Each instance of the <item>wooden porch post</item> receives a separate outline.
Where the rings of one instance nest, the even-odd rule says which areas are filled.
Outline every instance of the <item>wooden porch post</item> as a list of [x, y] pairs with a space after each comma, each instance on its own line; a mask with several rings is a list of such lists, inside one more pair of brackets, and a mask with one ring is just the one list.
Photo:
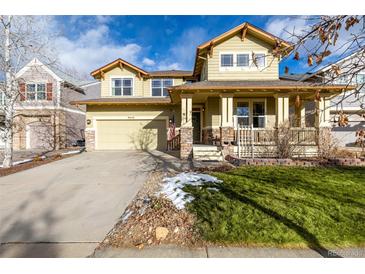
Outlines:
[[276, 127], [280, 127], [279, 126], [289, 122], [289, 96], [287, 95], [276, 95]]
[[296, 126], [298, 127], [302, 127], [302, 128], [306, 127], [306, 121], [305, 116], [306, 114], [305, 105], [303, 101], [299, 107], [295, 106], [296, 118]]
[[315, 101], [316, 103], [316, 110], [315, 121], [315, 125], [317, 128], [322, 127], [331, 127], [330, 122], [330, 100], [323, 97], [322, 97], [320, 101]]
[[184, 127], [192, 127], [192, 95], [190, 94], [182, 94], [181, 97], [181, 116], [182, 114], [181, 121], [181, 126]]

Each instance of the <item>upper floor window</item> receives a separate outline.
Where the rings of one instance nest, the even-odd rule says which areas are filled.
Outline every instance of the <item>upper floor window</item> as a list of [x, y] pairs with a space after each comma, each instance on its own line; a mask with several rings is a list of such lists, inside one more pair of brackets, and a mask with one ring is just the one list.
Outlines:
[[168, 88], [172, 86], [173, 86], [173, 79], [152, 79], [152, 96], [168, 96]]
[[46, 100], [46, 87], [44, 83], [40, 83], [36, 84], [27, 84], [26, 87], [26, 96], [27, 100], [31, 101], [38, 100]]
[[237, 54], [237, 66], [240, 67], [248, 67], [249, 65], [249, 54]]
[[220, 69], [223, 71], [233, 71], [250, 70], [254, 70], [258, 68], [262, 68], [266, 66], [266, 54], [264, 53], [235, 52], [231, 53], [220, 53]]
[[221, 66], [224, 67], [233, 67], [233, 54], [222, 54], [221, 57]]
[[131, 96], [133, 93], [133, 78], [112, 78], [112, 95], [115, 96]]
[[358, 85], [365, 84], [365, 74], [357, 74], [356, 77], [356, 82]]

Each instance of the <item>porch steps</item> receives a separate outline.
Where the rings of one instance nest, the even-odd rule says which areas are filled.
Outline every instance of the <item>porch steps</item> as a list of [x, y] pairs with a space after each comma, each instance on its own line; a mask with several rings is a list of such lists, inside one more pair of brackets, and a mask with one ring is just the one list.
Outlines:
[[223, 161], [223, 156], [222, 152], [219, 147], [215, 146], [205, 145], [193, 145], [193, 159], [197, 161]]

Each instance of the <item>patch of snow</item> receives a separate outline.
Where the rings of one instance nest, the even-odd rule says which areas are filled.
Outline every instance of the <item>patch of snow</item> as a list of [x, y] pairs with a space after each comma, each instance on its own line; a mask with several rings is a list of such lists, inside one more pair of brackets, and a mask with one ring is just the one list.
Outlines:
[[128, 209], [123, 213], [123, 216], [122, 214], [121, 219], [123, 223], [127, 221], [128, 218], [132, 215], [133, 211]]
[[60, 154], [63, 155], [78, 154], [82, 152], [82, 149], [78, 150], [73, 150], [62, 153]]
[[163, 178], [163, 184], [162, 189], [160, 193], [161, 194], [165, 195], [167, 199], [171, 200], [174, 205], [179, 209], [183, 209], [186, 203], [189, 203], [194, 200], [194, 197], [182, 190], [184, 186], [189, 185], [196, 186], [200, 186], [206, 183], [218, 183], [222, 182], [215, 177], [205, 174], [203, 174], [188, 172], [177, 174], [177, 175], [173, 177]]
[[216, 191], [218, 192], [220, 190], [218, 188], [212, 187], [208, 187], [207, 190]]
[[[18, 161], [13, 162], [12, 166], [16, 166], [17, 165], [26, 163], [31, 162], [33, 161], [33, 157], [32, 159], [26, 159]], [[42, 156], [39, 158], [44, 159], [46, 158], [46, 156]], [[1, 168], [4, 166], [1, 164], [0, 167]]]

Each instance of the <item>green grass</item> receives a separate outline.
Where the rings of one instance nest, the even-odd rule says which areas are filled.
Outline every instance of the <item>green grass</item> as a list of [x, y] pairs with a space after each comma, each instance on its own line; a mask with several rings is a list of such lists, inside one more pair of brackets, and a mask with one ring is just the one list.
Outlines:
[[[298, 247], [338, 247], [361, 246], [365, 245], [365, 168], [313, 168], [279, 167], [248, 167], [238, 168], [228, 172], [216, 172], [212, 174], [222, 180], [222, 184], [211, 184], [200, 187], [189, 186], [184, 189], [194, 196], [195, 200], [188, 205], [188, 209], [197, 215], [197, 227], [204, 239], [212, 242], [239, 245]], [[211, 190], [212, 185], [220, 191]]]

